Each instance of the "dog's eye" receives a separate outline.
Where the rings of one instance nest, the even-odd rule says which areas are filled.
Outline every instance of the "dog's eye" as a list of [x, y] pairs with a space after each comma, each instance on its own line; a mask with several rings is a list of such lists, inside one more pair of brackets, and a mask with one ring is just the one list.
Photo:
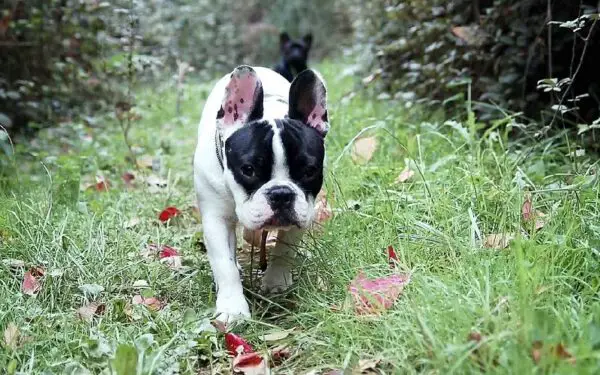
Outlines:
[[255, 173], [254, 168], [250, 165], [246, 165], [248, 164], [241, 166], [241, 171], [244, 176], [249, 177], [254, 177]]
[[317, 172], [317, 168], [313, 166], [308, 166], [304, 169], [304, 173], [303, 177], [306, 179], [309, 179], [313, 177], [314, 177]]

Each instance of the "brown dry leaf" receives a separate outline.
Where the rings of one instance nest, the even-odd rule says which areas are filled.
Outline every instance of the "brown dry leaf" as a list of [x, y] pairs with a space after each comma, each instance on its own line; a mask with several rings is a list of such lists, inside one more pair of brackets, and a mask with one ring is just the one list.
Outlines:
[[544, 227], [546, 221], [544, 213], [533, 208], [532, 202], [530, 196], [527, 196], [522, 206], [522, 218], [524, 222], [528, 223], [535, 222], [535, 230], [539, 230]]
[[364, 374], [375, 373], [377, 368], [377, 367], [381, 361], [381, 359], [360, 359], [358, 363], [358, 368], [357, 368], [360, 374]]
[[463, 41], [466, 45], [473, 46], [481, 46], [485, 41], [487, 36], [483, 30], [477, 25], [471, 25], [469, 26], [456, 26], [451, 29], [452, 33], [457, 37]]
[[[258, 230], [252, 231], [244, 228], [243, 232], [243, 236], [244, 240], [247, 244], [256, 248], [260, 248], [262, 235], [263, 230]], [[271, 248], [276, 245], [278, 232], [276, 231], [269, 231], [266, 242], [266, 248]]]
[[77, 309], [77, 315], [80, 319], [88, 322], [92, 321], [93, 317], [102, 315], [105, 311], [106, 307], [104, 303], [94, 302], [85, 305]]
[[139, 168], [143, 169], [145, 168], [152, 169], [153, 165], [153, 157], [150, 155], [144, 155], [136, 158], [136, 163]]
[[541, 359], [543, 345], [541, 341], [535, 341], [532, 346], [531, 355], [533, 360], [535, 364], [539, 364], [539, 363]]
[[498, 233], [494, 234], [490, 234], [485, 237], [483, 245], [486, 248], [500, 249], [504, 249], [508, 247], [511, 241], [515, 238], [514, 234], [508, 233]]
[[4, 343], [5, 347], [15, 350], [18, 347], [20, 335], [20, 332], [17, 326], [12, 322], [10, 322], [7, 326], [4, 331]]
[[162, 304], [161, 301], [154, 297], [144, 297], [140, 295], [135, 295], [132, 299], [132, 304], [137, 305], [142, 304], [146, 306], [149, 310], [156, 311], [160, 310], [162, 308]]
[[566, 360], [569, 363], [574, 365], [576, 362], [576, 358], [566, 349], [562, 343], [559, 343], [555, 348], [554, 353], [558, 358]]
[[366, 85], [370, 84], [372, 82], [376, 79], [381, 75], [382, 71], [383, 70], [379, 69], [377, 70], [368, 76], [363, 78], [362, 81], [363, 84]]
[[372, 157], [377, 148], [377, 141], [376, 137], [367, 137], [358, 139], [353, 143], [352, 152], [351, 156], [354, 162], [359, 163], [365, 163], [371, 160]]
[[397, 178], [396, 177], [395, 183], [403, 183], [407, 181], [413, 177], [415, 173], [413, 170], [409, 169], [408, 165], [400, 174]]
[[315, 202], [315, 221], [318, 223], [322, 223], [330, 219], [333, 215], [332, 208], [328, 202], [327, 197], [325, 190], [321, 189], [321, 190], [317, 196]]

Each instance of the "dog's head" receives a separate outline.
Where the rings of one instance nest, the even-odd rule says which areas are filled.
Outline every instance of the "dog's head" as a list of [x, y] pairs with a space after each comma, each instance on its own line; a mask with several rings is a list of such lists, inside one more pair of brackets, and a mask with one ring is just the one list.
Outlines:
[[217, 115], [217, 126], [224, 138], [224, 156], [225, 180], [234, 197], [238, 219], [244, 227], [252, 230], [296, 227], [305, 228], [313, 221], [315, 197], [323, 185], [324, 139], [329, 129], [325, 86], [318, 74], [311, 70], [306, 70], [297, 76], [290, 86], [289, 97], [289, 111], [286, 117], [273, 120], [263, 120], [263, 88], [259, 77], [251, 67], [241, 66], [235, 69], [226, 88], [221, 108]]
[[306, 34], [303, 38], [296, 40], [292, 40], [286, 32], [280, 33], [280, 51], [285, 62], [299, 72], [307, 68], [308, 54], [310, 50], [312, 42], [312, 34]]

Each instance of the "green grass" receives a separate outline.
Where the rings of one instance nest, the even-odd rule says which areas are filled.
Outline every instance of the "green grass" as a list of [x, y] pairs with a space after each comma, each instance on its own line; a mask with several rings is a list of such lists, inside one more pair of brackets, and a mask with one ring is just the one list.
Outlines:
[[[254, 320], [235, 327], [235, 332], [247, 338], [258, 350], [270, 347], [259, 339], [264, 332], [297, 327], [286, 340], [293, 356], [275, 369], [275, 373], [305, 373], [311, 370], [339, 369], [351, 374], [360, 359], [381, 358], [380, 372], [401, 374], [526, 373], [595, 374], [600, 364], [600, 306], [599, 297], [600, 203], [597, 165], [588, 155], [574, 160], [568, 156], [574, 146], [556, 138], [532, 144], [515, 143], [506, 138], [508, 121], [491, 134], [478, 135], [479, 125], [465, 113], [454, 127], [425, 111], [405, 110], [399, 102], [376, 100], [362, 94], [341, 100], [353, 87], [353, 77], [341, 73], [340, 64], [324, 63], [319, 67], [328, 83], [332, 129], [327, 140], [329, 166], [326, 187], [335, 214], [321, 232], [307, 236], [297, 269], [298, 277], [293, 291], [282, 296], [260, 297], [250, 280], [248, 267], [243, 270]], [[230, 372], [230, 359], [224, 357], [223, 337], [206, 328], [215, 300], [208, 262], [198, 240], [201, 226], [191, 208], [194, 204], [191, 162], [202, 101], [211, 85], [189, 81], [184, 98], [183, 116], [177, 118], [172, 85], [160, 85], [138, 90], [137, 103], [143, 118], [135, 123], [131, 137], [136, 151], [162, 159], [160, 175], [168, 180], [168, 187], [157, 192], [147, 188], [126, 189], [119, 176], [132, 168], [116, 121], [110, 116], [99, 118], [95, 127], [72, 123], [43, 133], [17, 152], [15, 163], [19, 173], [9, 178], [9, 187], [0, 193], [0, 331], [14, 322], [23, 338], [14, 349], [3, 344], [0, 353], [0, 368], [7, 373], [61, 374], [106, 373], [138, 352], [139, 373], [192, 373]], [[360, 317], [346, 307], [348, 284], [361, 269], [373, 276], [390, 274], [384, 248], [392, 243], [398, 251], [399, 267], [413, 276], [394, 308], [377, 317]], [[373, 159], [365, 165], [354, 164], [346, 147], [362, 128], [376, 125], [364, 134], [377, 136], [379, 144]], [[149, 242], [176, 246], [184, 256], [184, 268], [178, 273], [156, 260], [147, 260], [139, 254]], [[34, 298], [19, 291], [25, 269], [8, 266], [7, 258], [46, 268], [40, 293]], [[535, 233], [521, 218], [521, 207], [528, 191], [535, 208], [546, 213], [546, 225]], [[76, 318], [75, 310], [91, 299], [106, 303], [106, 312], [89, 323]], [[481, 238], [490, 233], [516, 233], [516, 239], [505, 250], [484, 249]], [[135, 293], [158, 297], [167, 304], [159, 312], [127, 307]], [[78, 191], [81, 182], [98, 174], [106, 176], [113, 184], [108, 192]], [[170, 204], [185, 211], [173, 225], [159, 225], [157, 213]], [[393, 183], [408, 162], [418, 173], [406, 184]], [[574, 365], [550, 352], [560, 342], [577, 359]], [[536, 365], [530, 354], [535, 340], [543, 342], [541, 361]], [[98, 284], [104, 289], [97, 296], [81, 290], [84, 284]], [[141, 292], [133, 286], [137, 280], [146, 280], [149, 287]], [[476, 330], [484, 337], [478, 344], [467, 339]], [[135, 217], [141, 222], [126, 230], [125, 223]]]

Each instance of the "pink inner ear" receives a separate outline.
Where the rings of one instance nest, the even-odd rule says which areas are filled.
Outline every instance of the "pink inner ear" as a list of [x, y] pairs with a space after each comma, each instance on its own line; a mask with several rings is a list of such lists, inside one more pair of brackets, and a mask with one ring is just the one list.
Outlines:
[[321, 105], [317, 105], [312, 111], [309, 115], [306, 122], [310, 126], [314, 128], [323, 134], [326, 134], [329, 129], [327, 118], [327, 110]]
[[241, 71], [236, 70], [232, 74], [230, 81], [225, 90], [225, 95], [222, 104], [223, 116], [221, 120], [223, 125], [231, 125], [237, 123], [244, 123], [253, 109], [256, 95], [256, 90], [260, 88], [260, 82], [255, 72]]

